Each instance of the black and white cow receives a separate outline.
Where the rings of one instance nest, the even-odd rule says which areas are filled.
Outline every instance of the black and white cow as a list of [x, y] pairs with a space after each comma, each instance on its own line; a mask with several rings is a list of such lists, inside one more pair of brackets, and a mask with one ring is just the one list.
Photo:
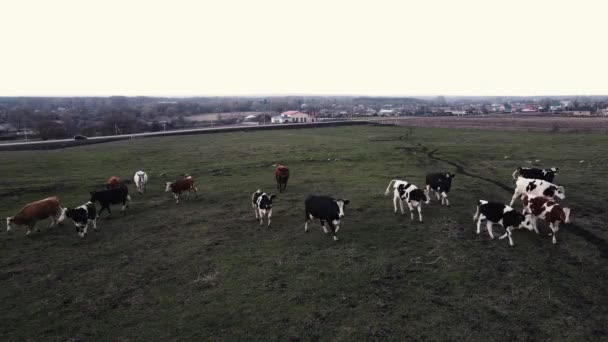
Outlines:
[[[308, 231], [308, 223], [314, 219], [319, 219], [325, 234], [331, 232], [335, 241], [338, 241], [336, 234], [340, 228], [341, 219], [345, 216], [345, 206], [351, 202], [345, 199], [335, 199], [327, 196], [309, 195], [305, 200], [305, 231]], [[325, 225], [329, 226], [329, 230]]]
[[273, 203], [272, 202], [276, 196], [273, 194], [267, 194], [258, 189], [252, 196], [252, 204], [255, 214], [256, 219], [260, 219], [260, 226], [264, 225], [263, 224], [263, 219], [266, 215], [268, 222], [267, 227], [269, 228], [271, 227], [272, 207]]
[[518, 167], [512, 174], [514, 181], [519, 177], [530, 179], [537, 179], [544, 180], [548, 182], [553, 182], [555, 176], [559, 168], [555, 167], [544, 169], [533, 168], [523, 167]]
[[76, 208], [67, 208], [65, 212], [66, 217], [70, 218], [76, 226], [76, 231], [82, 239], [86, 234], [89, 226], [91, 225], [96, 232], [97, 228], [96, 223], [97, 218], [96, 213], [96, 208], [93, 202], [88, 202]]
[[418, 209], [419, 221], [422, 222], [421, 207], [423, 202], [425, 203], [429, 203], [429, 198], [425, 192], [414, 185], [405, 181], [399, 180], [391, 180], [385, 192], [385, 196], [389, 194], [392, 186], [393, 190], [393, 195], [394, 213], [397, 213], [397, 202], [399, 202], [402, 216], [404, 213], [403, 201], [407, 202], [408, 207], [410, 211], [411, 219], [412, 221], [414, 218], [414, 209]]
[[543, 180], [535, 179], [529, 179], [521, 177], [518, 177], [515, 190], [511, 201], [509, 205], [512, 206], [517, 198], [519, 197], [523, 200], [524, 196], [528, 196], [535, 197], [542, 196], [552, 200], [565, 199], [565, 190], [563, 186], [558, 186], [552, 183]]
[[128, 189], [126, 185], [122, 184], [118, 187], [99, 191], [94, 191], [90, 193], [91, 197], [90, 202], [94, 203], [99, 201], [101, 207], [97, 215], [98, 219], [102, 211], [106, 209], [111, 216], [110, 204], [117, 204], [122, 203], [121, 211], [124, 211], [129, 205], [131, 199], [128, 193]]
[[525, 215], [515, 210], [511, 207], [503, 203], [491, 202], [484, 200], [478, 200], [477, 210], [472, 219], [477, 222], [477, 234], [480, 234], [481, 228], [481, 222], [486, 219], [487, 223], [487, 230], [491, 239], [495, 239], [492, 230], [492, 225], [495, 223], [499, 224], [505, 228], [507, 232], [498, 239], [502, 239], [508, 236], [510, 245], [514, 245], [511, 235], [513, 229], [522, 228], [530, 230], [534, 229], [530, 214]]
[[447, 172], [443, 173], [433, 173], [427, 174], [426, 179], [426, 195], [430, 200], [430, 194], [431, 190], [434, 191], [437, 198], [437, 200], [441, 200], [441, 204], [444, 205], [449, 206], [448, 194], [451, 188], [452, 179], [455, 177], [455, 174]]

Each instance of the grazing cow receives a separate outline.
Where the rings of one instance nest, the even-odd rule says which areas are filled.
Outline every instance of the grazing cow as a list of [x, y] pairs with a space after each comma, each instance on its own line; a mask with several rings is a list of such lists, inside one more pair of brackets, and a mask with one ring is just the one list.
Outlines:
[[513, 179], [515, 180], [519, 177], [530, 179], [535, 179], [544, 180], [548, 182], [552, 183], [556, 174], [557, 174], [558, 168], [554, 167], [546, 169], [531, 168], [523, 167], [518, 167], [513, 173]]
[[442, 205], [450, 206], [449, 201], [447, 197], [451, 187], [452, 180], [456, 175], [452, 173], [447, 172], [445, 173], [433, 173], [427, 174], [426, 179], [426, 195], [430, 200], [430, 193], [432, 189], [437, 196], [437, 200], [441, 200]]
[[191, 191], [194, 191], [196, 198], [197, 196], [197, 189], [191, 176], [187, 176], [179, 179], [174, 182], [167, 182], [165, 192], [172, 192], [176, 200], [176, 204], [179, 204], [182, 192], [188, 191], [188, 199], [189, 199]]
[[148, 181], [148, 177], [147, 173], [141, 170], [135, 173], [134, 178], [134, 182], [136, 186], [139, 193], [142, 194], [145, 192], [145, 187]]
[[106, 183], [106, 189], [118, 188], [120, 185], [120, 181], [119, 177], [115, 176], [113, 176], [109, 178]]
[[559, 229], [560, 222], [566, 223], [570, 223], [570, 208], [563, 208], [558, 204], [544, 197], [530, 197], [526, 196], [523, 200], [524, 208], [524, 212], [531, 213], [532, 217], [532, 224], [534, 229], [537, 234], [539, 233], [537, 228], [536, 221], [538, 219], [544, 219], [547, 224], [552, 231], [552, 240], [553, 244], [557, 244], [556, 234]]
[[430, 200], [426, 193], [412, 184], [401, 180], [391, 180], [385, 192], [385, 196], [389, 194], [392, 185], [394, 196], [393, 195], [394, 213], [397, 213], [397, 202], [399, 202], [402, 216], [404, 213], [403, 201], [407, 202], [408, 207], [410, 211], [411, 219], [412, 221], [414, 218], [414, 209], [418, 209], [419, 221], [422, 222], [421, 207], [423, 202], [428, 204]]
[[557, 199], [565, 199], [565, 190], [563, 186], [559, 186], [543, 180], [535, 179], [529, 179], [521, 177], [518, 177], [515, 190], [510, 205], [511, 207], [519, 196], [523, 200], [524, 196], [530, 196], [535, 197], [542, 196], [552, 200]]
[[481, 223], [484, 218], [487, 222], [487, 230], [491, 239], [495, 239], [492, 230], [492, 225], [495, 223], [499, 224], [505, 228], [506, 230], [505, 234], [499, 237], [500, 240], [508, 236], [510, 245], [514, 245], [512, 237], [512, 229], [525, 228], [529, 230], [533, 230], [533, 226], [529, 214], [525, 215], [502, 203], [490, 202], [483, 200], [479, 200], [476, 212], [472, 219], [477, 222], [477, 234], [480, 234], [481, 228]]
[[[309, 195], [305, 200], [305, 231], [308, 231], [308, 222], [318, 218], [326, 235], [331, 231], [334, 240], [338, 241], [336, 234], [340, 228], [340, 221], [345, 215], [345, 206], [351, 202], [345, 199], [335, 199], [327, 196]], [[328, 231], [326, 224], [330, 227]]]
[[26, 235], [29, 235], [35, 226], [37, 221], [51, 217], [51, 223], [48, 229], [53, 228], [56, 224], [61, 223], [65, 218], [65, 210], [61, 208], [59, 201], [57, 197], [50, 197], [42, 200], [27, 204], [23, 208], [19, 210], [15, 216], [6, 218], [7, 226], [7, 232], [10, 232], [14, 227], [14, 225], [26, 225], [28, 228]]
[[267, 215], [268, 223], [267, 227], [271, 228], [272, 206], [272, 201], [276, 196], [273, 194], [267, 194], [258, 189], [252, 196], [252, 204], [255, 214], [256, 219], [260, 219], [260, 226], [264, 225], [263, 224], [263, 218]]
[[96, 222], [97, 218], [96, 213], [96, 208], [93, 202], [88, 202], [76, 208], [67, 208], [65, 212], [66, 217], [70, 218], [76, 226], [76, 231], [82, 239], [86, 234], [89, 226], [92, 226], [95, 231], [97, 230]]
[[99, 202], [101, 206], [100, 211], [96, 214], [98, 219], [105, 208], [108, 212], [111, 216], [110, 204], [117, 204], [122, 203], [121, 212], [128, 208], [131, 201], [131, 199], [128, 193], [128, 189], [126, 185], [122, 184], [118, 188], [114, 188], [98, 191], [94, 191], [90, 193], [91, 195], [90, 202], [94, 203]]
[[275, 170], [275, 177], [278, 191], [281, 192], [286, 189], [287, 183], [290, 175], [289, 170], [288, 168], [281, 164], [278, 164]]

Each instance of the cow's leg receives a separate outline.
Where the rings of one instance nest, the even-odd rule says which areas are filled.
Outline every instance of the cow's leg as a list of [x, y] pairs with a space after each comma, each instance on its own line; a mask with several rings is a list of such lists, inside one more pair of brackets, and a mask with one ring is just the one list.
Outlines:
[[423, 222], [422, 215], [421, 216], [421, 211], [422, 203], [419, 203], [417, 207], [418, 212], [419, 216], [419, 222]]
[[394, 212], [396, 215], [397, 211], [397, 203], [398, 197], [396, 196], [394, 196], [393, 200], [394, 208]]
[[96, 220], [94, 219], [89, 219], [87, 223], [91, 225], [92, 225], [94, 231], [97, 231]]
[[[434, 190], [433, 192], [434, 192], [438, 201], [442, 200], [441, 199], [439, 192]], [[443, 201], [440, 202], [443, 204]]]
[[335, 225], [337, 222], [338, 226], [338, 230], [339, 228], [339, 220], [331, 221], [328, 220], [327, 222], [329, 227], [329, 229], [333, 236], [334, 241], [338, 241], [339, 240], [337, 236], [336, 235], [337, 230]]
[[328, 234], [329, 232], [328, 228], [326, 226], [326, 221], [324, 220], [320, 220], [321, 226], [325, 234]]
[[252, 204], [252, 205], [254, 212], [256, 220], [259, 219], [258, 210], [257, 206], [254, 204]]
[[491, 239], [494, 239], [493, 230], [492, 232], [492, 227], [493, 223], [489, 220], [487, 220], [486, 225], [488, 233]]
[[35, 222], [28, 224], [28, 228], [26, 234], [26, 235], [30, 235], [32, 230], [33, 230], [36, 224], [36, 222]]
[[519, 198], [520, 194], [517, 189], [516, 189], [513, 194], [512, 199], [509, 205], [512, 206], [513, 206], [514, 203], [518, 196]]
[[426, 186], [425, 193], [426, 197], [429, 198], [430, 198], [430, 196], [431, 190], [430, 185], [427, 184]]
[[107, 212], [108, 211], [110, 217], [112, 215], [110, 207], [110, 205], [109, 203], [106, 207]]
[[260, 209], [259, 212], [259, 216], [260, 226], [264, 225], [263, 224], [263, 219], [267, 212], [265, 209]]
[[174, 193], [174, 197], [176, 201], [176, 204], [179, 204], [180, 198], [180, 193]]
[[481, 215], [478, 215], [477, 226], [477, 234], [479, 235], [481, 231], [481, 223], [484, 218], [485, 220], [485, 216], [483, 214], [479, 214]]
[[268, 217], [267, 215], [268, 221], [267, 228], [270, 228], [271, 226], [272, 210], [271, 208], [268, 212]]
[[535, 216], [531, 216], [530, 218], [533, 229], [536, 234], [539, 234], [539, 231], [537, 227], [537, 217]]
[[403, 200], [400, 199], [400, 198], [398, 199], [400, 206], [401, 214], [404, 215], [404, 211]]
[[52, 229], [55, 225], [56, 224], [56, 220], [54, 216], [51, 216], [50, 219], [50, 224], [48, 228], [48, 229]]
[[446, 206], [450, 206], [449, 199], [448, 201], [448, 196], [446, 192], [442, 192], [442, 204], [444, 200]]
[[308, 230], [308, 222], [312, 219], [312, 215], [311, 215], [307, 212], [305, 210], [305, 225], [304, 229], [306, 233]]
[[193, 189], [195, 196], [195, 198], [198, 198], [198, 194], [197, 193], [198, 189], [194, 186], [193, 185]]
[[554, 222], [554, 223], [549, 225], [553, 233], [552, 239], [552, 243], [555, 244], [557, 243], [556, 234], [559, 229], [559, 222]]
[[512, 232], [513, 228], [511, 227], [509, 227], [505, 230], [507, 230], [510, 246], [514, 246], [514, 243], [512, 237]]
[[84, 237], [86, 234], [88, 230], [89, 223], [88, 219], [86, 223], [84, 226], [84, 228], [81, 234], [79, 234], [81, 238], [85, 238]]
[[414, 220], [414, 215], [413, 208], [410, 202], [407, 202], [407, 203], [410, 213], [411, 220]]

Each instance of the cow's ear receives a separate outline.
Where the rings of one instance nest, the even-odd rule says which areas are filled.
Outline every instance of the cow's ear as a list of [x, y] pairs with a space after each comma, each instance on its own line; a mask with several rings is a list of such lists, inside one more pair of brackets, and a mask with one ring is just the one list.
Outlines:
[[271, 200], [277, 197], [276, 196], [275, 194], [274, 194], [270, 194], [269, 197]]
[[90, 195], [94, 195], [95, 193], [96, 192], [92, 191], [91, 190]]
[[343, 201], [345, 205], [349, 204], [351, 202], [347, 199], [344, 199]]
[[453, 173], [451, 173], [451, 177], [454, 178], [455, 176], [455, 174]]

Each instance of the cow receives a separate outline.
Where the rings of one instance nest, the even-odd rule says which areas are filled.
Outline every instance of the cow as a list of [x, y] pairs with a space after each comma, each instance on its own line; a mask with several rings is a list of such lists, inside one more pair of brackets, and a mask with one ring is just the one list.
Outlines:
[[546, 169], [531, 168], [525, 167], [519, 167], [513, 172], [512, 176], [515, 181], [519, 177], [523, 177], [523, 178], [544, 180], [551, 183], [553, 182], [555, 175], [557, 175], [558, 168], [554, 167]]
[[542, 196], [536, 197], [530, 197], [526, 196], [523, 200], [524, 208], [524, 212], [530, 213], [532, 217], [532, 223], [534, 230], [537, 234], [539, 233], [537, 228], [536, 221], [538, 219], [543, 219], [552, 231], [552, 243], [557, 244], [556, 234], [559, 229], [559, 225], [561, 222], [566, 223], [570, 223], [570, 208], [563, 208], [558, 204]]
[[542, 196], [552, 200], [557, 199], [565, 199], [565, 190], [563, 186], [558, 186], [552, 183], [543, 180], [535, 179], [529, 179], [521, 177], [518, 177], [515, 190], [511, 201], [509, 205], [512, 206], [517, 198], [519, 197], [523, 200], [523, 196], [534, 196], [532, 197]]
[[91, 195], [90, 202], [94, 203], [99, 202], [101, 207], [97, 215], [98, 219], [105, 208], [108, 211], [109, 215], [112, 215], [110, 208], [110, 204], [117, 204], [122, 203], [121, 211], [123, 211], [129, 207], [129, 203], [131, 202], [131, 198], [128, 193], [128, 189], [126, 185], [122, 184], [118, 187], [99, 191], [90, 192]]
[[273, 203], [272, 202], [276, 196], [273, 194], [268, 194], [258, 189], [252, 196], [252, 204], [255, 214], [255, 218], [260, 220], [260, 226], [264, 225], [263, 224], [263, 219], [266, 215], [268, 222], [267, 227], [269, 228], [271, 227], [272, 207]]
[[106, 182], [106, 189], [118, 188], [120, 185], [120, 178], [116, 176], [111, 176]]
[[419, 221], [423, 223], [421, 212], [421, 207], [423, 202], [428, 204], [431, 201], [425, 192], [414, 185], [405, 181], [399, 180], [391, 180], [385, 192], [385, 196], [389, 194], [392, 186], [393, 188], [393, 195], [394, 213], [397, 214], [397, 202], [399, 202], [402, 216], [404, 213], [403, 201], [407, 202], [408, 207], [410, 211], [411, 220], [414, 220], [414, 209], [417, 209], [419, 216]]
[[275, 177], [277, 185], [277, 190], [280, 192], [284, 191], [286, 188], [288, 180], [290, 175], [289, 168], [288, 168], [281, 164], [278, 164], [275, 170]]
[[134, 178], [134, 182], [137, 188], [138, 192], [138, 193], [142, 194], [145, 192], [145, 188], [148, 181], [148, 176], [146, 172], [141, 170], [140, 170], [135, 173]]
[[448, 198], [448, 194], [451, 188], [452, 179], [455, 177], [455, 174], [447, 172], [443, 173], [431, 173], [426, 175], [426, 195], [430, 200], [430, 194], [431, 190], [434, 191], [437, 198], [437, 200], [441, 200], [441, 204], [448, 206], [450, 205]]
[[[305, 200], [305, 232], [308, 232], [308, 223], [314, 219], [319, 219], [324, 232], [327, 234], [331, 232], [335, 241], [339, 240], [336, 234], [340, 228], [341, 219], [345, 216], [345, 206], [351, 202], [346, 199], [335, 199], [329, 196], [309, 195]], [[329, 230], [325, 225], [329, 226]]]
[[70, 218], [76, 227], [76, 231], [80, 237], [80, 238], [84, 238], [88, 230], [88, 226], [92, 226], [95, 231], [97, 231], [96, 220], [97, 222], [96, 209], [95, 204], [91, 202], [88, 202], [76, 208], [67, 208], [65, 212], [66, 217]]
[[174, 182], [167, 182], [165, 192], [172, 192], [176, 200], [176, 204], [179, 204], [182, 192], [188, 191], [188, 199], [189, 199], [191, 191], [194, 191], [196, 198], [197, 196], [197, 189], [191, 176], [185, 176], [185, 177], [178, 179]]
[[29, 235], [35, 226], [37, 221], [43, 220], [47, 218], [51, 218], [51, 222], [49, 228], [50, 229], [62, 222], [65, 218], [65, 211], [61, 206], [57, 197], [50, 197], [35, 202], [29, 203], [19, 210], [15, 216], [9, 217], [6, 218], [7, 226], [7, 232], [9, 232], [13, 229], [15, 225], [24, 225], [28, 227], [26, 235]]
[[479, 200], [477, 206], [477, 210], [473, 217], [473, 221], [477, 221], [477, 233], [479, 236], [481, 229], [481, 223], [484, 219], [486, 220], [488, 235], [489, 233], [491, 239], [495, 239], [492, 230], [492, 226], [494, 223], [499, 224], [505, 228], [506, 230], [505, 234], [499, 237], [499, 239], [509, 238], [510, 245], [513, 246], [512, 231], [513, 229], [524, 228], [530, 230], [534, 230], [530, 214], [526, 215], [522, 214], [506, 204], [494, 202], [489, 202], [485, 200]]

